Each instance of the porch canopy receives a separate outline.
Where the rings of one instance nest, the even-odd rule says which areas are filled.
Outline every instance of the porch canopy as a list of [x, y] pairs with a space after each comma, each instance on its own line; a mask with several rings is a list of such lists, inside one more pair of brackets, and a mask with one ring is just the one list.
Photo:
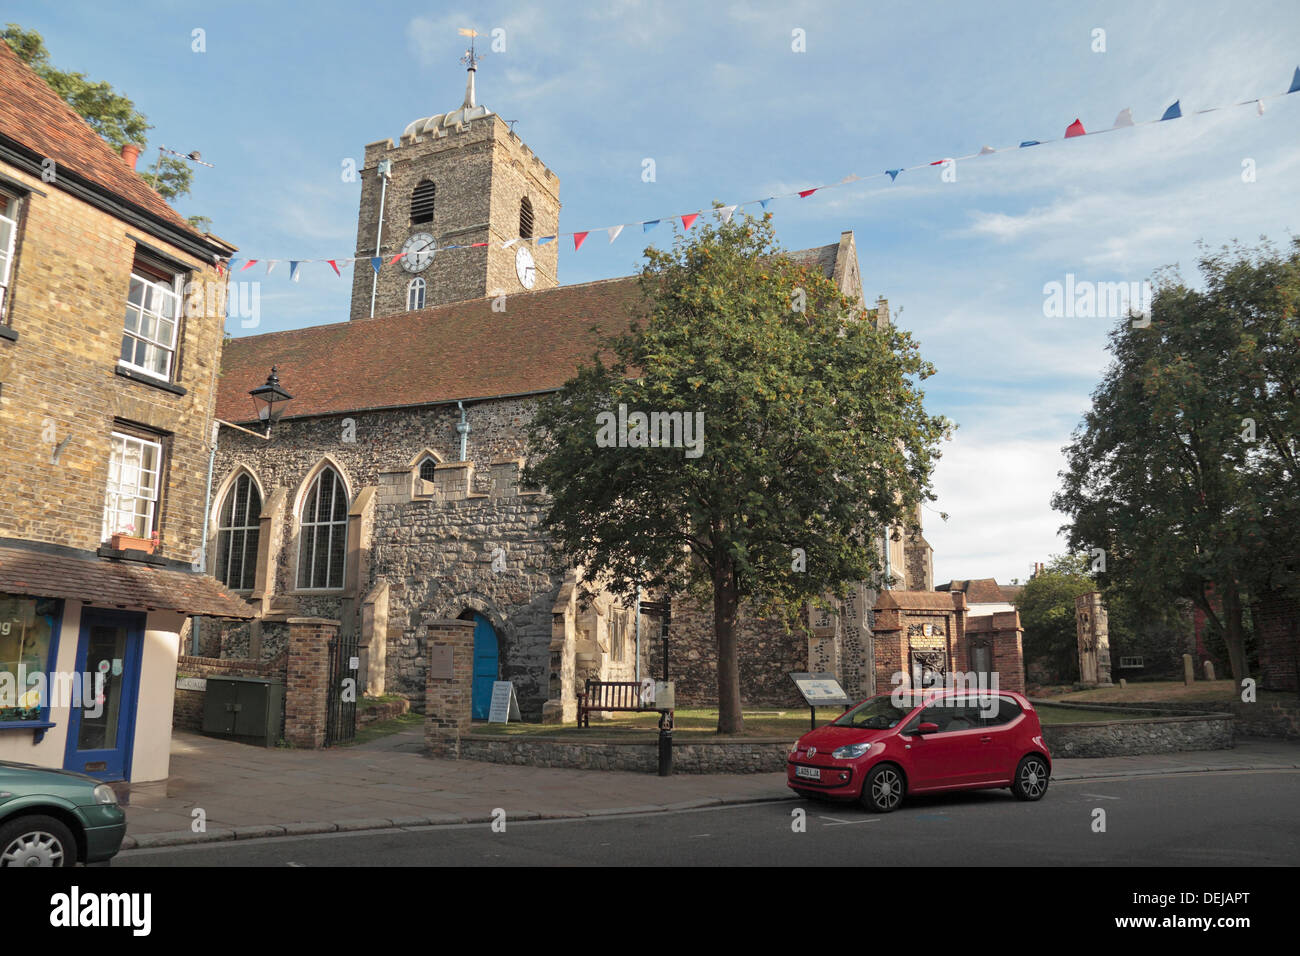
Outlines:
[[10, 547], [0, 547], [0, 592], [55, 598], [74, 599], [93, 606], [153, 610], [172, 610], [183, 614], [235, 619], [252, 619], [257, 615], [247, 603], [232, 595], [218, 582], [208, 575], [165, 569], [138, 562], [89, 558]]

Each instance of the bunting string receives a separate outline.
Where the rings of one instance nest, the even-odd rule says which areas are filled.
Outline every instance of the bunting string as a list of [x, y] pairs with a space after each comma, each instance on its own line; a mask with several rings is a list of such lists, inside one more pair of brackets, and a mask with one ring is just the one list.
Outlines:
[[[1122, 109], [1110, 127], [1087, 131], [1079, 117], [1069, 124], [1058, 139], [1022, 140], [1017, 145], [996, 148], [986, 145], [973, 153], [893, 168], [869, 175], [849, 174], [838, 181], [717, 207], [722, 219], [727, 223], [737, 211], [756, 205], [765, 211], [774, 200], [806, 199], [821, 191], [888, 176], [891, 184], [903, 173], [985, 157], [997, 153], [1034, 147], [1184, 118], [1180, 100], [1174, 100], [1158, 119], [1135, 122], [1130, 108]], [[368, 262], [377, 274], [385, 265], [393, 266], [405, 257], [403, 252], [386, 258], [382, 256], [313, 258], [233, 258], [216, 263], [219, 272], [242, 273], [259, 264], [265, 264], [267, 276], [282, 262], [289, 262], [289, 281], [298, 282], [304, 264], [325, 263], [340, 277], [342, 269], [359, 262]], [[611, 245], [628, 226], [641, 226], [641, 233], [648, 233], [665, 221], [680, 221], [684, 232], [689, 231], [704, 210], [602, 227], [590, 227], [579, 230], [529, 238], [514, 238], [501, 243], [501, 248], [508, 248], [520, 242], [539, 247], [568, 238], [572, 240], [574, 252], [578, 252], [592, 233], [605, 232]], [[1258, 115], [1263, 115], [1265, 101], [1300, 92], [1300, 67], [1297, 67], [1289, 87], [1286, 91], [1219, 106], [1196, 110], [1188, 115], [1201, 115], [1235, 107], [1255, 105]], [[437, 246], [432, 252], [487, 247], [490, 242]]]

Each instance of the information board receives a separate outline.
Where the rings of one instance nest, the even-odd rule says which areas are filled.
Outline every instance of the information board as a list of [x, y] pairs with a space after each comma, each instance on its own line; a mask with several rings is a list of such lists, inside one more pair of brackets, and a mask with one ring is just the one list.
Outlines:
[[495, 681], [493, 685], [488, 721], [490, 723], [507, 723], [511, 720], [520, 721], [521, 717], [512, 681]]
[[790, 676], [809, 707], [847, 707], [851, 702], [833, 674], [829, 673], [816, 673], [794, 672]]

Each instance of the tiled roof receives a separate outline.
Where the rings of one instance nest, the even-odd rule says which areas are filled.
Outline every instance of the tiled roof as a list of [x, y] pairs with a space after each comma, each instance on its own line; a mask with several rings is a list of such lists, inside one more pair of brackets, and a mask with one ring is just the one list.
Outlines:
[[96, 133], [43, 79], [20, 60], [6, 42], [0, 42], [0, 134], [56, 163], [55, 170], [71, 170], [145, 212], [195, 236], [201, 236], [123, 161], [119, 154]]
[[833, 278], [836, 265], [838, 252], [840, 247], [839, 242], [824, 246], [791, 252], [787, 254], [789, 258], [802, 265], [819, 267], [828, 278]]
[[1013, 586], [999, 586], [994, 578], [985, 579], [957, 579], [937, 586], [935, 590], [946, 591], [960, 591], [965, 593], [969, 604], [982, 604], [1011, 603], [1014, 593], [1018, 593], [1019, 587], [1012, 590]]
[[187, 614], [251, 620], [255, 615], [248, 604], [228, 593], [219, 582], [207, 575], [162, 569], [138, 562], [79, 557], [11, 547], [0, 547], [0, 592], [77, 600], [97, 606], [170, 610]]
[[[226, 421], [243, 422], [252, 419], [255, 407], [247, 391], [264, 383], [272, 366], [278, 366], [280, 383], [294, 398], [286, 407], [286, 418], [527, 394], [557, 389], [572, 376], [580, 363], [590, 361], [594, 346], [593, 325], [606, 334], [625, 330], [632, 316], [646, 311], [636, 275], [510, 295], [504, 312], [492, 311], [493, 298], [466, 300], [417, 311], [234, 339], [225, 344], [216, 415]], [[789, 253], [790, 257], [834, 273], [837, 244]]]
[[505, 312], [492, 311], [493, 298], [467, 300], [417, 311], [235, 339], [225, 345], [216, 415], [228, 421], [248, 421], [255, 411], [248, 390], [264, 383], [272, 366], [278, 366], [280, 383], [294, 398], [287, 406], [286, 418], [533, 393], [560, 387], [593, 352], [592, 325], [610, 334], [627, 328], [633, 309], [644, 304], [635, 276], [507, 296]]

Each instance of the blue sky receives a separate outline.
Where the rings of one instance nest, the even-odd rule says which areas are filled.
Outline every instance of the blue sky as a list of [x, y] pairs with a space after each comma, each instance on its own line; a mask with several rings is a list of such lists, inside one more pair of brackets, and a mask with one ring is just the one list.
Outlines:
[[[772, 204], [779, 238], [788, 249], [822, 245], [854, 230], [867, 297], [887, 296], [898, 324], [912, 331], [939, 373], [927, 383], [927, 406], [960, 424], [935, 475], [938, 500], [925, 515], [938, 582], [958, 577], [1026, 578], [1033, 563], [1063, 549], [1050, 503], [1066, 442], [1107, 362], [1103, 347], [1112, 318], [1045, 318], [1044, 283], [1140, 281], [1168, 263], [1194, 279], [1199, 243], [1290, 239], [1300, 208], [1300, 94], [1200, 116], [1192, 111], [1285, 91], [1300, 60], [1300, 6], [1293, 1], [1250, 3], [1048, 4], [656, 3], [615, 0], [590, 4], [135, 3], [129, 19], [114, 4], [11, 2], [2, 18], [42, 32], [56, 65], [108, 81], [134, 99], [155, 126], [143, 163], [160, 143], [208, 159], [179, 211], [211, 217], [214, 231], [254, 258], [307, 258], [351, 255], [360, 187], [339, 175], [345, 159], [360, 161], [365, 143], [398, 135], [410, 120], [459, 106], [464, 84], [458, 26], [505, 30], [506, 52], [486, 52], [478, 74], [479, 101], [502, 115], [561, 179], [562, 231], [667, 216], [913, 164], [1060, 136], [1077, 116], [1088, 130], [1108, 128], [1126, 106], [1141, 123], [1180, 99], [1185, 119], [984, 157], [958, 164], [956, 182], [943, 182], [937, 167]], [[321, 264], [290, 285], [283, 266], [261, 285], [261, 332], [346, 319], [351, 283]], [[594, 235], [579, 253], [560, 247], [562, 284], [636, 272], [644, 240], [630, 229], [613, 245]], [[640, 179], [646, 157], [656, 160], [656, 182]], [[194, 29], [205, 30], [206, 53], [191, 51]], [[806, 33], [806, 53], [791, 50], [795, 28]], [[1095, 29], [1105, 30], [1105, 52], [1093, 52]], [[1244, 161], [1253, 160], [1254, 182], [1243, 182]]]

